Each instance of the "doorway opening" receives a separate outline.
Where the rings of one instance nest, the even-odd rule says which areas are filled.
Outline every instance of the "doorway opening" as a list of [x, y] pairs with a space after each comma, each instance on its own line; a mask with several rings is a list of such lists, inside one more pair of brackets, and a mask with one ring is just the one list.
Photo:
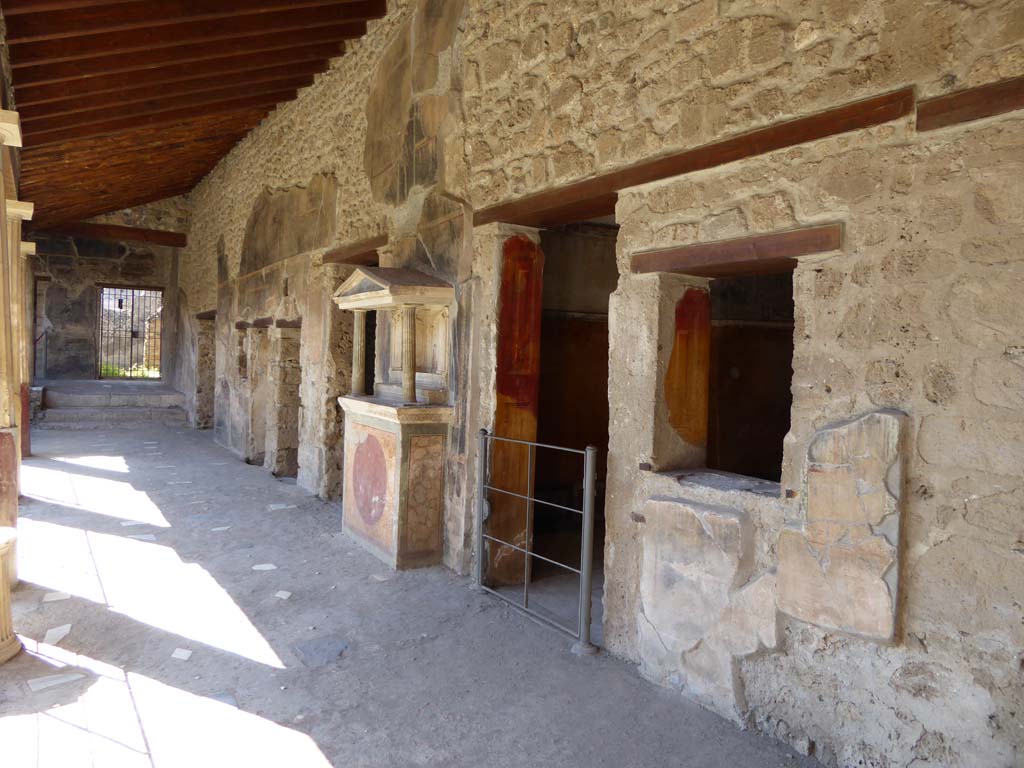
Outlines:
[[151, 288], [100, 286], [99, 336], [98, 353], [98, 377], [102, 379], [159, 379], [161, 375], [161, 341], [163, 298], [163, 289]]
[[708, 413], [707, 468], [778, 482], [781, 478], [784, 440], [791, 423], [794, 313], [792, 272], [760, 274], [713, 279], [710, 286], [711, 329]]
[[[497, 407], [494, 426], [495, 436], [581, 451], [591, 444], [597, 449], [590, 635], [596, 645], [602, 643], [604, 511], [609, 416], [608, 391], [608, 303], [619, 279], [615, 253], [618, 227], [604, 223], [582, 223], [542, 231], [538, 245], [519, 235], [506, 243], [498, 337]], [[579, 607], [579, 578], [570, 569], [581, 569], [582, 526], [580, 514], [585, 494], [582, 454], [540, 447], [532, 454], [525, 445], [494, 445], [491, 468], [491, 485], [535, 498], [537, 502], [491, 494], [488, 532], [504, 540], [519, 542], [521, 549], [491, 547], [487, 570], [488, 581], [511, 599], [519, 594], [525, 578], [529, 583], [529, 610], [559, 626], [575, 625]]]
[[[582, 223], [541, 232], [541, 247], [545, 254], [541, 325], [538, 442], [581, 449], [591, 444], [598, 449], [594, 522], [593, 641], [600, 646], [603, 587], [603, 563], [605, 528], [605, 490], [609, 419], [608, 382], [609, 366], [608, 305], [617, 284], [616, 246], [617, 226], [604, 224]], [[576, 514], [551, 506], [535, 515], [534, 550], [542, 557], [564, 562], [579, 561], [581, 529]], [[572, 508], [581, 508], [584, 494], [578, 457], [554, 451], [547, 461], [537, 463], [534, 481], [537, 498]], [[576, 582], [539, 559], [533, 570], [538, 604], [550, 595], [553, 609], [560, 613], [574, 605], [560, 596], [570, 596]]]
[[263, 466], [266, 454], [268, 412], [274, 397], [269, 374], [270, 366], [270, 341], [267, 326], [254, 326], [246, 329], [246, 349], [245, 362], [247, 377], [242, 384], [248, 395], [248, 425], [245, 452], [245, 461], [250, 464]]
[[269, 383], [271, 392], [266, 415], [267, 422], [264, 466], [279, 478], [296, 478], [299, 470], [299, 446], [302, 403], [301, 398], [300, 327], [276, 327], [271, 330]]

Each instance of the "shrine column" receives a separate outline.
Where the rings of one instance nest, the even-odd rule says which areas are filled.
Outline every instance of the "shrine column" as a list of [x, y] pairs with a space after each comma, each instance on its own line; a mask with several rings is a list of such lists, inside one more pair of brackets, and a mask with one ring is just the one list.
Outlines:
[[417, 403], [416, 386], [416, 306], [402, 306], [402, 368], [403, 372], [402, 385], [402, 396], [405, 403]]
[[353, 333], [351, 387], [351, 396], [359, 396], [367, 394], [365, 388], [366, 326], [366, 310], [354, 310], [353, 315]]

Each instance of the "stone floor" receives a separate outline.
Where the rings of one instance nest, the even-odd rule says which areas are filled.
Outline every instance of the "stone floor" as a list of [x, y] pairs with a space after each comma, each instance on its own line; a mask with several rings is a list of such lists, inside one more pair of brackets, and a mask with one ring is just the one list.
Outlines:
[[779, 744], [749, 733], [639, 678], [634, 667], [606, 655], [576, 658], [561, 635], [529, 621], [443, 568], [393, 574], [338, 531], [340, 510], [237, 460], [212, 442], [210, 434], [156, 426], [127, 431], [37, 432], [24, 470], [19, 552], [22, 583], [15, 595], [15, 624], [28, 649], [0, 670], [0, 762], [6, 768], [26, 766], [276, 766], [701, 766], [813, 766]]

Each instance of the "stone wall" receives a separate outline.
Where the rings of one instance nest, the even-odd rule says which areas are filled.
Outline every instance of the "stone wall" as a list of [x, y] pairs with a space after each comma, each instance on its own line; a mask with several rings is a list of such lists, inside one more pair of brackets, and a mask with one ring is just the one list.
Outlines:
[[[610, 445], [608, 458], [605, 635], [610, 651], [641, 663], [644, 674], [838, 765], [1010, 765], [1021, 750], [1020, 603], [1024, 450], [1021, 345], [1022, 119], [1012, 115], [919, 136], [908, 119], [621, 193], [617, 207], [619, 283], [610, 303]], [[335, 398], [347, 388], [351, 322], [328, 299], [352, 268], [320, 262], [330, 249], [387, 233], [381, 265], [419, 267], [456, 285], [452, 348], [454, 420], [446, 460], [446, 564], [465, 573], [472, 561], [477, 429], [493, 424], [501, 245], [514, 226], [472, 227], [472, 211], [681, 149], [911, 85], [928, 97], [1024, 74], [1024, 8], [1013, 0], [922, 5], [918, 0], [670, 0], [489, 3], [393, 0], [387, 15], [294, 101], [275, 109], [190, 195], [189, 245], [182, 258], [182, 296], [191, 314], [217, 309], [215, 421], [220, 441], [245, 454], [253, 422], [252, 393], [239, 354], [256, 321], [301, 318], [299, 483], [325, 496], [341, 487], [341, 420]], [[704, 454], [672, 428], [662, 389], [674, 336], [673, 307], [695, 281], [675, 275], [631, 275], [627, 258], [636, 251], [836, 221], [846, 226], [841, 253], [802, 260], [794, 274], [796, 317], [792, 420], [781, 485], [699, 471]], [[272, 210], [287, 211], [300, 232], [280, 233], [265, 225]], [[666, 579], [699, 562], [706, 579]]]
[[[628, 274], [629, 255], [650, 246], [701, 242], [828, 221], [844, 222], [844, 247], [836, 255], [802, 258], [793, 278], [796, 315], [792, 424], [785, 446], [783, 482], [760, 512], [743, 511], [741, 488], [722, 495], [719, 478], [700, 482], [637, 472], [645, 441], [616, 433], [616, 424], [651, 424], [650, 388], [640, 397], [629, 372], [665, 356], [653, 347], [634, 350], [612, 374], [613, 442], [610, 481], [605, 634], [611, 648], [641, 661], [652, 676], [706, 698], [714, 707], [795, 743], [814, 744], [827, 762], [902, 765], [917, 759], [945, 765], [1009, 765], [1024, 745], [1018, 720], [1024, 701], [1020, 679], [1023, 609], [1020, 601], [1024, 443], [1024, 374], [1020, 346], [1024, 323], [1017, 298], [1023, 289], [1024, 117], [1008, 117], [919, 136], [909, 120], [629, 191], [619, 197], [621, 280], [611, 320], [613, 350], [635, 347], [637, 316], [657, 317], [667, 309], [657, 277]], [[699, 551], [709, 564], [749, 558], [752, 565], [737, 579], [735, 564], [722, 572], [723, 591], [690, 621], [726, 614], [751, 632], [739, 655], [708, 678], [704, 661], [669, 661], [644, 630], [650, 613], [688, 605], [679, 595], [645, 593], [649, 557], [665, 559], [663, 542], [649, 552], [645, 531], [664, 510], [666, 495], [713, 531], [708, 515], [749, 526], [752, 543], [744, 547], [739, 534], [727, 534], [728, 547]], [[770, 622], [748, 608], [741, 591], [772, 577], [779, 585], [757, 587], [778, 605], [779, 635], [768, 643]], [[694, 631], [705, 649], [712, 630], [702, 625]], [[734, 511], [706, 510], [709, 500]]]
[[626, 3], [574, 0], [570, 14], [564, 3], [522, 0], [498, 3], [471, 0], [464, 39], [466, 148], [472, 171], [470, 193], [476, 207], [548, 188], [671, 151], [698, 146], [722, 137], [916, 83], [924, 97], [1024, 74], [1024, 9], [1015, 0], [999, 0], [981, 5], [950, 3], [922, 5], [920, 0], [646, 0]]
[[[36, 235], [37, 253], [34, 270], [39, 286], [34, 338], [48, 332], [37, 344], [36, 378], [88, 379], [97, 377], [97, 352], [100, 304], [100, 285], [160, 287], [164, 289], [164, 317], [176, 318], [176, 250], [171, 248], [141, 244], [99, 241], [76, 237]], [[161, 335], [162, 370], [164, 377], [173, 377], [177, 337], [169, 321]]]
[[[219, 283], [214, 352], [216, 367], [213, 422], [217, 440], [245, 459], [262, 464], [265, 459], [264, 439], [268, 423], [278, 420], [272, 396], [262, 386], [269, 381], [270, 351], [257, 342], [276, 324], [301, 326], [289, 330], [298, 335], [297, 368], [289, 374], [304, 405], [290, 413], [296, 418], [297, 444], [294, 448], [297, 475], [300, 486], [327, 499], [341, 496], [341, 418], [337, 398], [347, 388], [351, 369], [351, 318], [340, 312], [331, 301], [331, 295], [353, 268], [339, 265], [317, 263], [309, 254], [301, 254], [277, 261], [255, 272]], [[243, 367], [240, 350], [247, 364]]]

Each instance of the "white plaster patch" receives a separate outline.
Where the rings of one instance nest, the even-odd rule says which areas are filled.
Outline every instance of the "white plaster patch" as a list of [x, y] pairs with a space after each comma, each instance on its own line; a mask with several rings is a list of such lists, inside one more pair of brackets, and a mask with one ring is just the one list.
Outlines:
[[191, 657], [193, 653], [191, 650], [182, 648], [176, 648], [171, 655], [173, 659], [184, 661], [188, 661]]
[[268, 506], [268, 511], [276, 511], [288, 509], [296, 509], [298, 505], [280, 503], [276, 503]]
[[66, 684], [76, 680], [83, 679], [85, 675], [78, 673], [62, 673], [28, 680], [28, 687], [34, 692], [39, 692], [54, 687]]
[[67, 624], [49, 629], [44, 636], [43, 643], [49, 645], [56, 645], [66, 638], [72, 628], [72, 624]]
[[212, 532], [221, 532], [229, 530], [232, 526], [219, 526], [221, 527], [216, 527], [211, 529]]
[[152, 534], [141, 534], [139, 535], [130, 535], [126, 538], [128, 538], [140, 541], [151, 542], [156, 542], [156, 537]]
[[292, 593], [287, 591], [281, 591], [275, 592], [275, 597], [280, 598], [278, 599], [286, 600], [290, 598]]
[[257, 571], [267, 571], [276, 570], [277, 566], [273, 564], [260, 564], [252, 566], [252, 570]]
[[43, 598], [42, 602], [47, 603], [61, 601], [70, 599], [70, 594], [62, 592], [53, 592], [51, 593], [47, 593]]

